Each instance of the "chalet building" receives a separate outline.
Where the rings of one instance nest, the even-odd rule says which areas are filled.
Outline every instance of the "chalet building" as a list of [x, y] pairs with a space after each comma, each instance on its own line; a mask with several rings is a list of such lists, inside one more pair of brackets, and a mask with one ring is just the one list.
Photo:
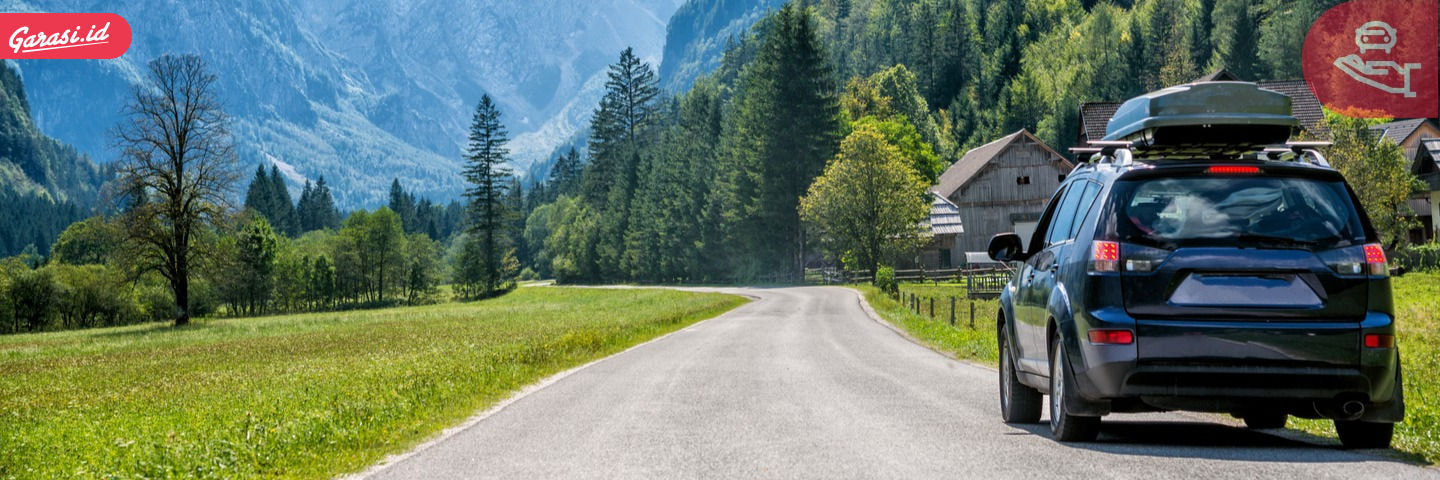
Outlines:
[[924, 226], [931, 236], [931, 242], [922, 249], [918, 262], [921, 267], [927, 270], [948, 269], [960, 266], [963, 261], [963, 252], [956, 248], [958, 238], [965, 230], [962, 224], [959, 206], [932, 190], [930, 194], [932, 201], [930, 214]]
[[984, 252], [992, 235], [1014, 231], [1026, 239], [1032, 234], [1047, 202], [1074, 165], [1063, 156], [1024, 129], [969, 151], [943, 173], [931, 191], [953, 204], [964, 222], [963, 232], [957, 234], [954, 248], [949, 251], [955, 267], [965, 252]]
[[[1330, 138], [1321, 102], [1315, 96], [1304, 80], [1257, 81], [1259, 87], [1285, 94], [1292, 99], [1293, 115], [1301, 122], [1301, 135], [1308, 138], [1325, 139]], [[1077, 132], [1076, 145], [1085, 145], [1087, 141], [1104, 139], [1107, 124], [1122, 102], [1087, 102], [1080, 105], [1079, 131]], [[1199, 82], [1216, 81], [1246, 81], [1223, 69], [1195, 80]]]
[[1402, 147], [1412, 173], [1424, 183], [1424, 187], [1417, 191], [1410, 199], [1409, 206], [1421, 226], [1409, 232], [1409, 241], [1416, 244], [1434, 241], [1440, 237], [1440, 208], [1440, 165], [1440, 125], [1433, 119], [1408, 119], [1372, 126], [1371, 130], [1376, 133], [1377, 140], [1389, 139]]

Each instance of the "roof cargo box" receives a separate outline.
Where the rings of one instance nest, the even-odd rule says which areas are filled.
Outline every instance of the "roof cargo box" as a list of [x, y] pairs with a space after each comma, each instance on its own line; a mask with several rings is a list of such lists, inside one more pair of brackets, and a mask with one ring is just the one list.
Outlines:
[[1256, 84], [1247, 82], [1200, 82], [1163, 89], [1128, 100], [1117, 111], [1108, 123], [1105, 140], [1131, 141], [1136, 147], [1219, 146], [1252, 146], [1285, 143], [1299, 122], [1292, 114], [1292, 103], [1289, 97], [1278, 92], [1259, 88]]

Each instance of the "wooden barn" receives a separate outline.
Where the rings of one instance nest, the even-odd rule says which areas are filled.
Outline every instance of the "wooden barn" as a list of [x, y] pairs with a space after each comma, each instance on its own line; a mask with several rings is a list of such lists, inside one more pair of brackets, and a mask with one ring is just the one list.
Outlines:
[[965, 252], [985, 251], [991, 237], [997, 233], [1016, 232], [1027, 238], [1032, 234], [1046, 204], [1063, 179], [1075, 167], [1071, 162], [1029, 132], [1024, 129], [969, 151], [942, 174], [932, 191], [953, 203], [964, 220], [964, 232], [957, 235], [954, 255], [957, 259]]

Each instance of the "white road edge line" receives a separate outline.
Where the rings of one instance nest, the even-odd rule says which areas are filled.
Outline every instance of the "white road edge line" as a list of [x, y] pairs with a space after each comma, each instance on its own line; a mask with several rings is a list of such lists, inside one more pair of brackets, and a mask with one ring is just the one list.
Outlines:
[[[700, 320], [682, 329], [671, 332], [625, 349], [621, 351], [547, 377], [524, 387], [514, 394], [483, 411], [470, 417], [460, 424], [447, 428], [428, 440], [403, 453], [391, 454], [362, 471], [337, 477], [343, 480], [360, 480], [367, 479], [456, 435], [480, 423], [511, 405], [569, 376], [589, 367], [667, 338], [678, 333], [689, 332], [697, 325], [729, 315], [746, 304], [741, 304], [735, 308], [716, 316]], [[736, 294], [754, 300], [759, 297]]]

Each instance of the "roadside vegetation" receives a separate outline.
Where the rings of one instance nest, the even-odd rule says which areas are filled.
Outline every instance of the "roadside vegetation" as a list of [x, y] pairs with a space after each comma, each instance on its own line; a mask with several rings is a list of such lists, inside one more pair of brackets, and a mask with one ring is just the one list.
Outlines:
[[[1440, 273], [1411, 273], [1393, 280], [1402, 361], [1405, 377], [1406, 420], [1397, 426], [1393, 448], [1397, 451], [1416, 455], [1433, 464], [1440, 463], [1440, 405], [1440, 312]], [[969, 313], [963, 285], [943, 284], [900, 284], [898, 300], [869, 285], [859, 286], [867, 301], [883, 318], [934, 349], [952, 354], [958, 358], [995, 366], [998, 356], [994, 326], [997, 303], [993, 300], [976, 302], [975, 329], [968, 327]], [[1291, 417], [1289, 427], [1335, 439], [1333, 423], [1329, 421], [1299, 419]], [[950, 296], [957, 297], [956, 326], [950, 326], [948, 308]], [[912, 296], [919, 299], [919, 312], [905, 304]], [[930, 316], [929, 301], [935, 298], [936, 314]]]
[[388, 454], [402, 451], [537, 380], [724, 312], [745, 301], [735, 296], [659, 290], [615, 290], [536, 287], [480, 302], [224, 320], [198, 319], [183, 328], [160, 323], [90, 330], [0, 336], [0, 478], [235, 478], [253, 477], [328, 478], [367, 467]]

